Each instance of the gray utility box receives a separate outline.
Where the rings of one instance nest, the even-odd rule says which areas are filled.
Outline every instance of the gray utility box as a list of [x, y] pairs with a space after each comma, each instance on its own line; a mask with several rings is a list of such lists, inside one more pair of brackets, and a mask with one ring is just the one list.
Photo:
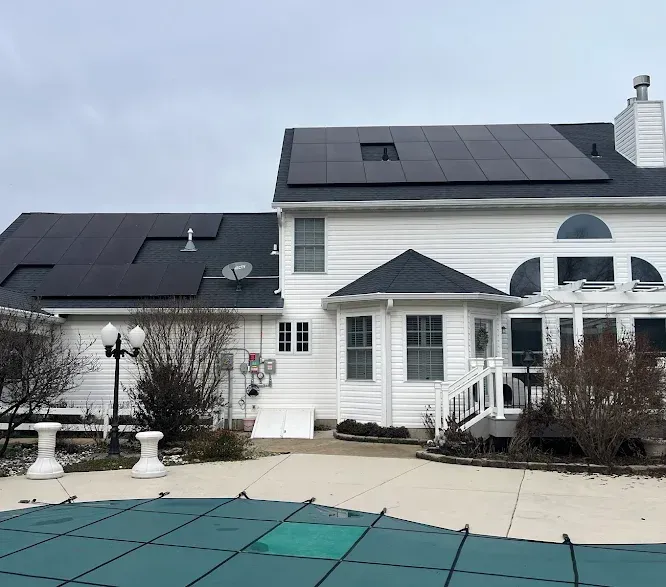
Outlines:
[[276, 370], [276, 360], [274, 359], [265, 359], [264, 362], [264, 372], [267, 374], [271, 375], [275, 374]]

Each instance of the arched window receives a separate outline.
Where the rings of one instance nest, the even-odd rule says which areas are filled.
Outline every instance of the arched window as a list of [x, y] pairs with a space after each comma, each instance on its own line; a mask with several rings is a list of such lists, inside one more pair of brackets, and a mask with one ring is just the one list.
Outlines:
[[557, 240], [566, 239], [610, 239], [612, 236], [609, 228], [602, 220], [595, 216], [588, 214], [577, 214], [567, 219], [559, 228], [557, 235]]
[[663, 283], [663, 279], [659, 271], [649, 262], [637, 257], [631, 257], [631, 267], [632, 279], [642, 281], [640, 282], [655, 283]]
[[510, 295], [520, 297], [534, 294], [541, 291], [540, 258], [536, 257], [528, 260], [521, 264], [516, 270], [511, 278], [510, 287]]

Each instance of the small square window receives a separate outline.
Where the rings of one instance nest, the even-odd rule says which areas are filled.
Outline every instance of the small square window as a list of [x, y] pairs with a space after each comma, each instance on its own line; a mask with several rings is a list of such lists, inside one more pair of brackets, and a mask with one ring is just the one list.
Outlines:
[[278, 352], [292, 352], [292, 326], [291, 322], [280, 322], [279, 327]]

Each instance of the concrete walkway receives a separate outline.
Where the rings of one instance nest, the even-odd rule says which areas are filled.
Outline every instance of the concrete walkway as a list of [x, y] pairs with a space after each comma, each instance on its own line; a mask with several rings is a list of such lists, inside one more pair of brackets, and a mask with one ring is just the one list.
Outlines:
[[152, 480], [133, 480], [128, 471], [115, 471], [67, 474], [59, 480], [30, 481], [22, 477], [0, 478], [0, 510], [20, 508], [19, 499], [34, 499], [54, 504], [74, 495], [81, 501], [154, 497], [161, 491], [170, 491], [170, 497], [214, 497], [233, 496], [245, 490], [251, 498], [301, 501], [314, 496], [319, 504], [377, 512], [386, 507], [392, 516], [454, 529], [469, 525], [474, 533], [560, 542], [565, 532], [577, 543], [666, 542], [666, 480], [618, 477], [570, 475], [548, 472], [466, 467], [411, 459], [301, 454], [290, 454], [267, 457], [251, 461], [178, 466], [170, 467], [168, 477]]

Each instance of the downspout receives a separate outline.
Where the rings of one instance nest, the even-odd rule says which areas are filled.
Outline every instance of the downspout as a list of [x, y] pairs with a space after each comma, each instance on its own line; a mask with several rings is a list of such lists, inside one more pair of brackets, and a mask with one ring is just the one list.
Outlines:
[[336, 420], [338, 424], [341, 420], [341, 404], [340, 400], [341, 386], [341, 380], [340, 359], [341, 361], [340, 336], [339, 329], [341, 328], [340, 324], [341, 320], [341, 309], [340, 305], [337, 305], [336, 314], [336, 325], [335, 329], [336, 345]]
[[382, 325], [384, 336], [384, 348], [382, 366], [384, 407], [384, 420], [386, 426], [392, 426], [392, 374], [391, 370], [392, 360], [391, 331], [391, 312], [393, 308], [393, 299], [389, 298], [386, 303], [386, 307], [382, 309], [383, 324]]
[[282, 211], [279, 207], [277, 210], [278, 228], [278, 289], [274, 291], [274, 295], [279, 295], [282, 293], [283, 281], [283, 245], [284, 241], [283, 234], [283, 220]]

